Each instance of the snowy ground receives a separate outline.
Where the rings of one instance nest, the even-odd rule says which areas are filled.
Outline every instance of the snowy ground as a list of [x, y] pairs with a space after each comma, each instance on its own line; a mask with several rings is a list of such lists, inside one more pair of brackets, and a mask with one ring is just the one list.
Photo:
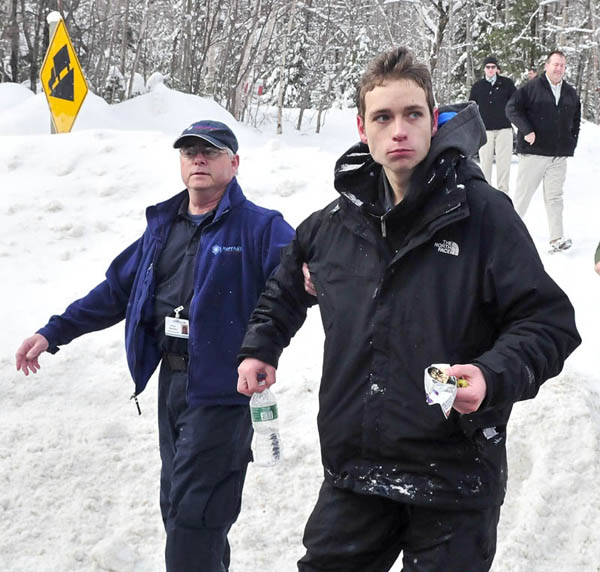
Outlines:
[[[150, 93], [112, 108], [90, 93], [71, 135], [48, 135], [50, 122], [44, 98], [12, 84], [0, 84], [0, 266], [3, 303], [0, 358], [3, 374], [0, 402], [0, 570], [11, 572], [66, 572], [79, 571], [160, 572], [164, 538], [158, 507], [158, 463], [155, 380], [141, 397], [142, 417], [128, 399], [133, 388], [125, 364], [121, 326], [77, 340], [54, 356], [43, 355], [41, 373], [27, 378], [14, 370], [14, 353], [21, 340], [101, 280], [110, 259], [143, 231], [145, 206], [168, 197], [182, 188], [172, 140], [186, 125], [200, 118], [219, 118], [233, 126], [241, 142], [240, 183], [251, 200], [282, 211], [293, 225], [333, 198], [332, 179], [334, 161], [356, 138], [352, 112], [330, 111], [322, 134], [294, 131], [295, 113], [288, 111], [284, 136], [275, 137], [273, 123], [266, 122], [260, 131], [238, 124], [214, 102], [158, 87]], [[593, 272], [593, 255], [599, 236], [600, 129], [586, 123], [575, 159], [570, 161], [566, 193], [566, 227], [575, 244], [569, 253], [546, 255], [546, 223], [540, 192], [536, 196], [526, 220], [549, 272], [572, 298], [584, 343], [569, 360], [563, 374], [545, 385], [536, 400], [516, 405], [509, 429], [509, 491], [500, 522], [498, 551], [493, 572], [600, 572], [600, 404], [600, 375], [597, 370], [599, 277]], [[308, 321], [281, 360], [276, 391], [280, 405], [285, 461], [276, 469], [249, 467], [242, 514], [232, 531], [232, 572], [291, 572], [302, 553], [301, 532], [317, 495], [321, 474], [315, 419], [323, 337], [317, 309], [310, 311]]]

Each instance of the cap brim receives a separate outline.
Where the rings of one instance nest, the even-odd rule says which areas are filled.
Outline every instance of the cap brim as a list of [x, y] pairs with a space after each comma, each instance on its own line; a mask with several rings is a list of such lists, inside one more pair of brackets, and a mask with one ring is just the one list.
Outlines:
[[185, 134], [177, 138], [173, 145], [174, 148], [180, 148], [183, 144], [186, 139], [200, 139], [205, 141], [209, 143], [215, 147], [220, 149], [224, 149], [228, 148], [228, 147], [210, 136], [197, 134]]

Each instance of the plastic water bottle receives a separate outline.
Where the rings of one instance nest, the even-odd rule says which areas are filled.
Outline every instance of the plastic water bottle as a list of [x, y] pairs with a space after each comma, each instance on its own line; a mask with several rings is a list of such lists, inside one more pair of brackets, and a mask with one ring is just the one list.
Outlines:
[[273, 466], [281, 460], [281, 443], [279, 434], [278, 411], [276, 399], [273, 393], [268, 388], [260, 393], [257, 392], [252, 395], [250, 402], [251, 417], [255, 435], [254, 436], [253, 450], [255, 463], [260, 466]]

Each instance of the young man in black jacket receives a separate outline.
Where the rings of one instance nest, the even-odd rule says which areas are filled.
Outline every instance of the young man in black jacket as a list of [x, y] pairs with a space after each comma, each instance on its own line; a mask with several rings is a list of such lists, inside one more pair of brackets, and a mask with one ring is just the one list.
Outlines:
[[512, 80], [499, 74], [498, 62], [495, 57], [491, 56], [484, 59], [484, 78], [474, 83], [471, 89], [469, 99], [477, 103], [486, 130], [487, 142], [478, 150], [482, 169], [487, 181], [492, 184], [492, 167], [495, 153], [496, 159], [496, 170], [497, 188], [508, 194], [509, 189], [510, 166], [512, 157], [513, 135], [512, 126], [505, 113], [506, 104], [516, 89]]
[[[274, 383], [279, 356], [305, 319], [307, 307], [318, 302], [326, 335], [318, 421], [325, 477], [316, 506], [306, 526], [304, 541], [307, 551], [298, 564], [299, 571], [381, 572], [388, 570], [402, 551], [405, 572], [486, 572], [491, 567], [496, 545], [496, 529], [506, 484], [506, 427], [513, 403], [535, 396], [542, 382], [560, 372], [566, 357], [580, 342], [570, 301], [544, 270], [533, 242], [506, 195], [488, 186], [479, 169], [469, 158], [484, 140], [484, 126], [473, 102], [439, 114], [434, 105], [430, 73], [405, 48], [395, 48], [372, 61], [358, 88], [358, 126], [361, 142], [350, 148], [336, 163], [335, 185], [341, 197], [300, 224], [295, 240], [282, 251], [281, 264], [268, 283], [253, 314], [240, 353], [238, 391], [248, 395]], [[437, 362], [451, 363], [448, 373], [466, 378], [469, 387], [458, 389], [450, 417], [425, 402], [424, 369]], [[304, 290], [302, 266], [307, 261], [317, 294], [315, 298]]]
[[563, 226], [563, 191], [567, 167], [567, 157], [572, 157], [577, 144], [580, 127], [581, 111], [580, 101], [575, 89], [563, 79], [566, 69], [566, 58], [563, 52], [553, 51], [546, 60], [544, 74], [529, 81], [515, 92], [507, 104], [506, 113], [510, 121], [518, 127], [517, 152], [519, 156], [519, 167], [514, 202], [515, 208], [521, 217], [525, 216], [531, 200], [539, 185], [543, 180], [544, 198], [549, 227], [551, 252], [566, 250], [571, 247], [571, 240], [565, 237]]

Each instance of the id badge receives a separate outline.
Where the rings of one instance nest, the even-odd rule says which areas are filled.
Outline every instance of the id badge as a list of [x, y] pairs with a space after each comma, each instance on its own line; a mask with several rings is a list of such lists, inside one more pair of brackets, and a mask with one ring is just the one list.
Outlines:
[[166, 317], [165, 320], [165, 335], [172, 337], [187, 339], [189, 338], [189, 320], [180, 318]]

